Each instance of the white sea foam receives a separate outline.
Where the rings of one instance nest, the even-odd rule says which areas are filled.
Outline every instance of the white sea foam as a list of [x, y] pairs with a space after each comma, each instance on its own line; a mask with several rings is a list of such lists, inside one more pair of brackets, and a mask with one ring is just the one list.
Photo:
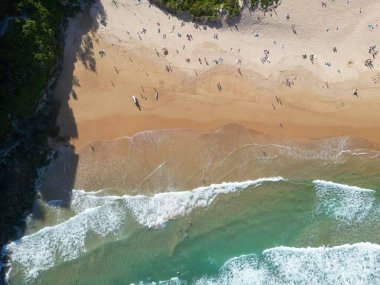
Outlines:
[[27, 278], [36, 278], [40, 272], [53, 267], [57, 262], [73, 260], [86, 251], [86, 238], [91, 232], [101, 237], [117, 232], [125, 221], [128, 210], [140, 224], [150, 227], [159, 227], [170, 219], [188, 214], [196, 207], [205, 207], [211, 204], [217, 195], [236, 192], [251, 186], [258, 186], [265, 182], [274, 182], [283, 181], [283, 177], [272, 177], [241, 182], [214, 184], [207, 187], [202, 187], [189, 191], [160, 193], [151, 197], [143, 196], [102, 196], [103, 191], [91, 192], [86, 192], [82, 190], [73, 190], [71, 207], [77, 215], [58, 225], [45, 228], [10, 244], [7, 248], [12, 251], [11, 261], [20, 265], [23, 269]]
[[377, 158], [380, 156], [380, 152], [375, 150], [367, 149], [355, 149], [351, 150], [349, 149], [345, 149], [347, 150], [343, 150], [337, 155], [339, 156], [347, 154], [349, 155], [356, 156], [365, 156], [366, 158], [370, 158], [372, 159]]
[[[195, 282], [196, 285], [287, 285], [303, 284], [324, 285], [350, 284], [361, 285], [375, 285], [380, 284], [380, 245], [368, 243], [359, 243], [351, 245], [343, 245], [332, 247], [304, 248], [282, 247], [272, 248], [264, 251], [261, 255], [251, 254], [232, 258], [223, 265], [216, 276], [204, 276]], [[164, 281], [160, 281], [158, 284], [187, 284], [186, 280], [181, 280], [177, 278]], [[140, 282], [139, 285], [157, 284], [157, 283], [148, 283]], [[169, 283], [174, 279], [178, 283]]]
[[[174, 277], [168, 280], [155, 282], [154, 281], [152, 282], [146, 283], [148, 282], [139, 282], [138, 285], [187, 285], [187, 282], [178, 278], [179, 277]], [[133, 283], [129, 285], [137, 285]]]
[[357, 149], [359, 150], [342, 150], [338, 155], [338, 156], [341, 155], [348, 154], [356, 156], [361, 156], [369, 154], [367, 150], [361, 150]]
[[366, 218], [374, 203], [375, 199], [375, 191], [373, 190], [331, 182], [320, 180], [316, 180], [312, 182], [315, 184], [317, 198], [316, 205], [316, 214], [325, 214], [341, 221], [349, 223], [357, 221], [361, 221]]
[[89, 192], [82, 190], [73, 190], [72, 192], [71, 203], [70, 207], [77, 214], [92, 208], [98, 207], [103, 205], [106, 203], [110, 203], [117, 200], [121, 198], [122, 197], [116, 196], [102, 196], [101, 197], [103, 190], [98, 191], [94, 192]]
[[334, 138], [330, 138], [316, 141], [307, 147], [294, 145], [289, 148], [278, 148], [279, 153], [293, 158], [304, 160], [304, 159], [313, 160], [323, 160], [332, 161], [330, 160], [336, 161], [338, 155], [346, 148], [349, 141], [348, 137], [336, 137]]
[[57, 208], [62, 207], [63, 204], [64, 206], [64, 201], [62, 200], [50, 200], [49, 202], [48, 200], [47, 206], [51, 208]]
[[102, 206], [97, 207], [86, 210], [62, 223], [52, 227], [47, 227], [33, 234], [24, 237], [8, 245], [7, 249], [11, 251], [11, 261], [22, 266], [26, 277], [28, 279], [37, 277], [40, 271], [44, 271], [52, 267], [59, 261], [68, 261], [77, 258], [86, 250], [85, 245], [85, 240], [89, 233], [94, 233], [100, 236], [105, 236], [118, 230], [125, 218], [125, 214], [122, 208], [110, 203], [107, 203]]
[[217, 279], [205, 279], [201, 280], [196, 284], [310, 284], [377, 284], [380, 280], [380, 246], [367, 243], [359, 243], [361, 244], [339, 246], [330, 248], [301, 248], [281, 247], [265, 250], [260, 258], [255, 255], [248, 255], [235, 258], [229, 261], [223, 266]]
[[261, 151], [264, 151], [269, 154], [264, 159], [272, 159], [279, 156], [283, 156], [299, 160], [313, 160], [332, 161], [337, 162], [338, 157], [345, 153], [355, 155], [359, 155], [368, 154], [362, 150], [347, 150], [346, 147], [350, 146], [350, 141], [348, 137], [335, 137], [327, 139], [318, 140], [308, 144], [307, 146], [298, 144], [289, 144], [285, 145], [275, 144], [267, 144], [251, 143], [243, 145], [238, 148], [231, 151], [220, 163], [221, 164], [225, 162], [230, 157], [240, 151], [248, 151], [252, 148], [254, 150], [262, 148], [259, 154], [260, 159], [263, 159]]
[[232, 285], [243, 284], [275, 284], [272, 282], [270, 282], [274, 276], [272, 276], [268, 268], [266, 268], [266, 264], [261, 264], [257, 256], [253, 254], [249, 255], [243, 255], [239, 257], [232, 258], [223, 265], [219, 272], [218, 276], [214, 277], [204, 277], [200, 279], [196, 282], [197, 285], [226, 284]]
[[197, 188], [191, 191], [158, 193], [153, 196], [142, 196], [144, 195], [133, 196], [125, 195], [120, 197], [116, 196], [98, 196], [92, 193], [88, 194], [83, 191], [74, 191], [72, 206], [75, 211], [81, 211], [86, 208], [101, 205], [108, 201], [122, 200], [126, 206], [135, 218], [137, 222], [145, 226], [157, 228], [161, 226], [169, 220], [181, 216], [188, 215], [193, 209], [201, 207], [207, 207], [214, 201], [215, 197], [221, 194], [226, 194], [240, 191], [251, 186], [258, 186], [265, 182], [275, 182], [284, 181], [285, 179], [281, 177], [271, 177], [269, 178], [262, 178], [255, 180], [250, 180], [242, 182], [232, 182], [217, 184], [213, 184], [209, 186]]
[[165, 281], [161, 281], [157, 284], [160, 285], [185, 285], [188, 283], [185, 281], [183, 281], [178, 278], [179, 277], [174, 277], [169, 280]]

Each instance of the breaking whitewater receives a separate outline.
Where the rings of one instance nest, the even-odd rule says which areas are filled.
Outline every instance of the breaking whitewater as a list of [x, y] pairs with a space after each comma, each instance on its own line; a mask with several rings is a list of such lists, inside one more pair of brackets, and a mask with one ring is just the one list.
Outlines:
[[[146, 149], [153, 149], [163, 154], [149, 159], [150, 166], [142, 173], [144, 162], [138, 159], [134, 145], [142, 136], [122, 139], [97, 145], [98, 154], [93, 154], [85, 149], [80, 156], [77, 185], [95, 182], [91, 167], [103, 167], [96, 170], [97, 175], [115, 176], [108, 185], [104, 181], [100, 190], [72, 190], [69, 205], [58, 199], [41, 199], [36, 202], [36, 210], [28, 219], [28, 227], [26, 235], [5, 247], [10, 260], [7, 278], [10, 284], [356, 284], [380, 284], [380, 215], [379, 198], [380, 156], [377, 151], [354, 147], [347, 137], [312, 142], [274, 144], [247, 138], [242, 140], [240, 135], [229, 139], [217, 132], [205, 137], [187, 133], [166, 132], [160, 139], [160, 146], [153, 138], [164, 133], [159, 131], [145, 134]], [[145, 191], [138, 191], [138, 186], [110, 185], [117, 180], [130, 182], [136, 173], [126, 171], [125, 163], [138, 170], [145, 184]], [[63, 167], [70, 167], [67, 153], [62, 149], [54, 160]], [[40, 176], [58, 179], [49, 169], [55, 168], [54, 161]], [[176, 147], [184, 152], [164, 151], [170, 141], [177, 141]], [[205, 184], [207, 180], [215, 182], [186, 190], [187, 185]], [[182, 143], [189, 141], [189, 135], [193, 142], [185, 148]]]

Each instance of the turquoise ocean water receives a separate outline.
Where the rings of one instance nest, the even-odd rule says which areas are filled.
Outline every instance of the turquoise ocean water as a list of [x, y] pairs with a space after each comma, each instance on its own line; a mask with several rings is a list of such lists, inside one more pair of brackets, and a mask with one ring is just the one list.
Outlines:
[[63, 208], [48, 201], [40, 202], [46, 217], [43, 221], [30, 217], [28, 231], [24, 237], [8, 245], [7, 249], [10, 253], [12, 268], [8, 277], [11, 284], [241, 284], [380, 284], [380, 152], [363, 148], [356, 148], [344, 138], [337, 138], [300, 145], [248, 144], [234, 145], [219, 162], [208, 166], [209, 171], [215, 173], [211, 182], [188, 189], [175, 190], [173, 185], [165, 191], [143, 193], [121, 193], [121, 189], [100, 188], [96, 191], [73, 190], [70, 208]]

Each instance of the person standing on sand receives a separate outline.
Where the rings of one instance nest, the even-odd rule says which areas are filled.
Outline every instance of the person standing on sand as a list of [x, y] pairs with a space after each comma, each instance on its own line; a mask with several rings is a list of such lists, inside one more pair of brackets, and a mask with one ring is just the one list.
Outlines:
[[155, 92], [155, 100], [158, 101], [159, 95], [158, 90], [157, 92], [156, 88], [154, 88]]
[[140, 111], [141, 111], [141, 107], [138, 100], [135, 96], [132, 96], [132, 99], [135, 105], [139, 110]]

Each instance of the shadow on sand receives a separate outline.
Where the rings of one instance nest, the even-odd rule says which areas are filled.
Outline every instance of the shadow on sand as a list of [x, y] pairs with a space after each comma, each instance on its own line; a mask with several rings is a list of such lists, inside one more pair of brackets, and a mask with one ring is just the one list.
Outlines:
[[[63, 54], [63, 63], [60, 76], [54, 91], [55, 100], [59, 100], [59, 112], [57, 112], [56, 122], [60, 131], [59, 135], [51, 140], [55, 150], [50, 159], [50, 163], [43, 171], [39, 178], [37, 189], [41, 195], [40, 198], [52, 207], [69, 207], [71, 201], [78, 163], [78, 156], [75, 152], [75, 148], [70, 144], [70, 140], [78, 137], [78, 133], [74, 116], [71, 108], [69, 104], [69, 100], [80, 100], [74, 88], [80, 88], [80, 82], [74, 75], [75, 64], [79, 62], [90, 72], [97, 72], [96, 58], [96, 54], [93, 43], [93, 35], [99, 27], [99, 23], [106, 25], [107, 17], [100, 1], [94, 1], [86, 7], [74, 18], [68, 21], [65, 38], [65, 44]], [[44, 219], [43, 209], [38, 208], [38, 201], [36, 201], [34, 210], [35, 218]]]
[[[74, 146], [70, 145], [70, 140], [78, 138], [78, 133], [74, 116], [71, 108], [69, 104], [69, 100], [80, 100], [80, 97], [75, 90], [81, 86], [80, 81], [74, 75], [75, 64], [79, 62], [87, 71], [96, 73], [97, 69], [96, 58], [99, 58], [98, 51], [94, 51], [94, 46], [93, 41], [95, 33], [100, 25], [107, 26], [107, 16], [100, 0], [94, 0], [91, 5], [85, 8], [76, 18], [69, 21], [65, 40], [64, 57], [62, 69], [55, 91], [55, 98], [60, 101], [59, 121], [60, 135], [52, 142], [56, 147], [56, 151], [52, 157], [51, 162], [40, 177], [38, 188], [41, 194], [42, 199], [53, 206], [58, 206], [69, 207], [75, 182], [79, 156], [75, 152]], [[177, 12], [174, 16], [186, 22], [193, 21], [193, 18], [189, 13]], [[240, 15], [224, 21], [228, 24], [237, 28], [241, 15]], [[222, 22], [212, 22], [206, 24], [216, 28], [221, 27]], [[168, 16], [173, 14], [164, 7], [157, 5]], [[249, 2], [245, 2], [243, 9], [250, 9]], [[38, 216], [43, 217], [43, 212]]]
[[[75, 62], [78, 61], [82, 64], [91, 72], [96, 72], [96, 62], [92, 40], [88, 33], [95, 32], [98, 28], [98, 21], [106, 25], [106, 16], [102, 4], [97, 0], [88, 0], [91, 4], [85, 5], [81, 12], [74, 18], [64, 23], [66, 35], [62, 35], [61, 41], [64, 47], [63, 52], [45, 91], [45, 95], [32, 116], [28, 118], [13, 136], [9, 143], [0, 149], [0, 189], [2, 206], [4, 211], [0, 218], [0, 246], [12, 240], [19, 239], [24, 235], [26, 227], [26, 216], [32, 211], [34, 219], [45, 220], [45, 209], [36, 197], [35, 190], [39, 190], [40, 194], [36, 196], [46, 202], [49, 207], [68, 207], [71, 200], [78, 162], [78, 157], [73, 146], [69, 144], [70, 140], [78, 137], [75, 119], [68, 102], [71, 95], [75, 101], [79, 99], [73, 88], [80, 87], [80, 82], [73, 75]], [[11, 253], [0, 247], [0, 285], [4, 285], [6, 273], [11, 266], [6, 264]], [[49, 165], [40, 171], [36, 182], [36, 166], [42, 165], [44, 161]], [[48, 140], [54, 151], [46, 161], [46, 154], [50, 149], [47, 143], [48, 135], [52, 136]], [[63, 124], [57, 126], [58, 118]], [[62, 136], [62, 127], [66, 136]]]

